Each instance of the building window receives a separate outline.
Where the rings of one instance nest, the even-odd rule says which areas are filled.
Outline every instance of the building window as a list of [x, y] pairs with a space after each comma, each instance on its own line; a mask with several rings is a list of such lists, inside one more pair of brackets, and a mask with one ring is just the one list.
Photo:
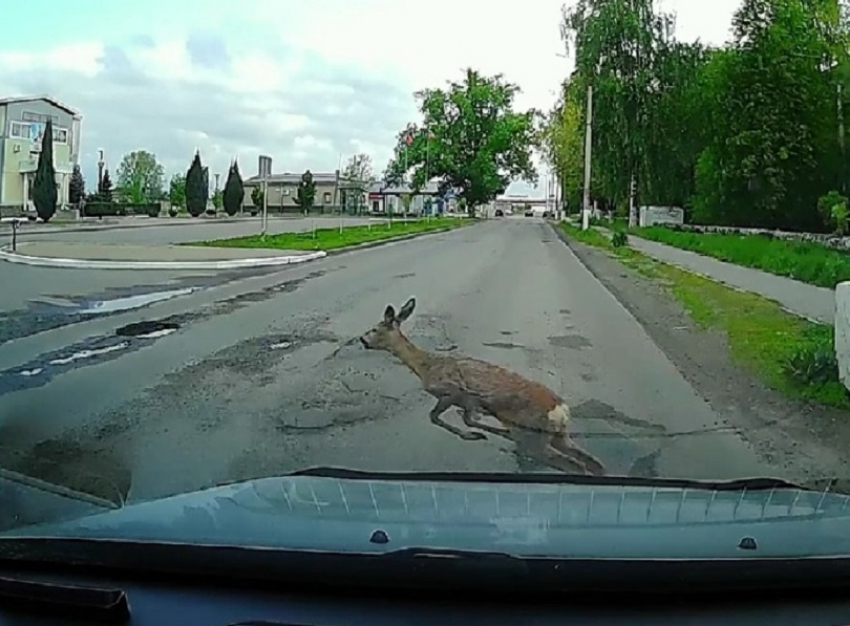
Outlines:
[[28, 111], [24, 111], [21, 115], [22, 122], [35, 122], [45, 124], [49, 121], [52, 121], [55, 127], [59, 123], [59, 119], [57, 116], [37, 113]]
[[[13, 138], [29, 140], [35, 142], [40, 141], [45, 128], [45, 124], [37, 123], [10, 121], [10, 136]], [[68, 129], [60, 127], [54, 127], [53, 132], [54, 143], [67, 144], [69, 134]]]
[[331, 200], [331, 193], [326, 191], [323, 195], [323, 200], [324, 204], [330, 204]]

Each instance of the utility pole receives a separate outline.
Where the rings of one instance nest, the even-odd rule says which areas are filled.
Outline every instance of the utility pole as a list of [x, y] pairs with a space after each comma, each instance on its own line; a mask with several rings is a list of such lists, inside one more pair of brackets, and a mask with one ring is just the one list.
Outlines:
[[591, 196], [590, 192], [591, 182], [592, 146], [592, 126], [593, 104], [593, 86], [589, 84], [587, 94], [586, 132], [585, 153], [584, 192], [582, 214], [582, 230], [587, 230], [589, 226]]
[[846, 152], [846, 146], [844, 134], [844, 87], [839, 80], [837, 87], [838, 93], [838, 146], [841, 151], [841, 169], [839, 170], [841, 175], [841, 193], [847, 193], [847, 169], [844, 164]]
[[263, 180], [263, 210], [262, 223], [261, 236], [265, 237], [267, 233], [268, 223], [268, 181], [267, 174], [265, 174]]

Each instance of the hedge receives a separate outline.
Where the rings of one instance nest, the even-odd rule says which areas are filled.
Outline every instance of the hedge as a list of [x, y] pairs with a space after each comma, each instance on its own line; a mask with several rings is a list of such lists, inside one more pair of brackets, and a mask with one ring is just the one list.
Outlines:
[[146, 215], [150, 217], [157, 217], [160, 213], [161, 208], [159, 203], [129, 204], [125, 204], [101, 202], [92, 202], [84, 205], [83, 212], [83, 217], [101, 217], [135, 215]]

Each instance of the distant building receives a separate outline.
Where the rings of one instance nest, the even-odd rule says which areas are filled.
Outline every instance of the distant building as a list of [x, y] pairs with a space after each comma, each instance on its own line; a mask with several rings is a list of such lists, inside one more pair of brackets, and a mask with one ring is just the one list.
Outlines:
[[[304, 173], [286, 173], [276, 174], [272, 173], [272, 159], [267, 156], [259, 156], [258, 174], [247, 179], [243, 182], [245, 193], [242, 207], [246, 209], [262, 208], [253, 206], [252, 191], [257, 187], [263, 188], [264, 182], [267, 186], [267, 207], [270, 212], [296, 212], [300, 210], [297, 200], [297, 190]], [[321, 211], [337, 211], [340, 207], [353, 208], [365, 206], [365, 193], [366, 183], [344, 179], [339, 172], [311, 172], [316, 188], [314, 200], [314, 208]]]
[[59, 207], [63, 208], [68, 202], [70, 177], [75, 165], [79, 165], [82, 116], [78, 111], [48, 96], [0, 98], [0, 210], [35, 210], [32, 201], [32, 187], [37, 167], [43, 134], [48, 120], [53, 122], [54, 160]]
[[368, 195], [369, 211], [375, 213], [399, 214], [404, 212], [403, 196], [410, 195], [410, 201], [409, 212], [419, 214], [427, 213], [430, 206], [431, 214], [440, 214], [445, 212], [448, 207], [446, 201], [440, 194], [437, 182], [430, 182], [417, 191], [405, 184], [399, 185], [388, 185], [384, 182], [376, 182], [370, 186]]

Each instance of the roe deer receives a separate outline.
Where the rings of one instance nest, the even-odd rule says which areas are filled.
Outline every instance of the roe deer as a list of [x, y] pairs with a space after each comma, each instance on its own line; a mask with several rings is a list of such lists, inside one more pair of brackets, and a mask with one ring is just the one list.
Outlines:
[[[604, 466], [596, 457], [578, 448], [568, 435], [570, 411], [566, 403], [546, 386], [527, 379], [507, 369], [476, 359], [433, 354], [414, 345], [401, 331], [399, 326], [413, 314], [416, 303], [412, 297], [397, 314], [392, 306], [386, 306], [383, 320], [359, 339], [365, 348], [388, 351], [397, 357], [421, 380], [424, 390], [438, 400], [430, 414], [432, 423], [465, 440], [487, 439], [485, 434], [467, 429], [476, 428], [524, 444], [534, 456], [559, 469], [564, 469], [564, 465], [594, 475], [604, 474]], [[440, 416], [453, 405], [460, 408], [466, 429], [459, 428], [444, 421]], [[476, 413], [495, 417], [504, 427], [491, 426], [476, 419]]]

